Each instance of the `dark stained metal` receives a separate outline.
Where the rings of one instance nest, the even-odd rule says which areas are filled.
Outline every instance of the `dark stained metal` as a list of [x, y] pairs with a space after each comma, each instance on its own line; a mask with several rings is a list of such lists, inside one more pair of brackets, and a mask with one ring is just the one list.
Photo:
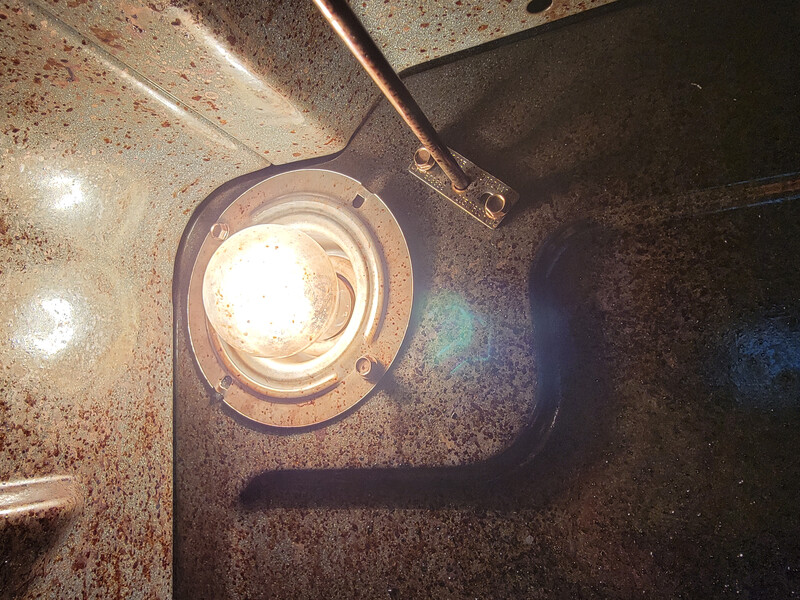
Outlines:
[[415, 100], [345, 0], [313, 0], [326, 19], [405, 121], [423, 145], [433, 156], [437, 163], [451, 181], [455, 190], [464, 190], [470, 185], [470, 179], [459, 165]]

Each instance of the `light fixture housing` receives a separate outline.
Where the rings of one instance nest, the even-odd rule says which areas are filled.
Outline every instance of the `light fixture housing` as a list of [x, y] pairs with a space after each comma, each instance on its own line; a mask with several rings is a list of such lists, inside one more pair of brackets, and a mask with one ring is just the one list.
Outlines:
[[[251, 421], [274, 427], [307, 427], [327, 421], [351, 409], [373, 389], [399, 351], [410, 317], [413, 295], [413, 282], [410, 255], [400, 227], [382, 200], [355, 180], [343, 174], [320, 169], [300, 169], [271, 176], [244, 192], [222, 212], [203, 240], [194, 264], [188, 290], [188, 332], [197, 363], [209, 386], [234, 410]], [[284, 331], [282, 344], [271, 344], [275, 321], [292, 322], [292, 309], [308, 297], [315, 310], [296, 310], [293, 316], [308, 316], [313, 325], [297, 337], [294, 331]], [[260, 308], [271, 304], [263, 297], [285, 285], [296, 288], [291, 302], [282, 304], [283, 297], [276, 297], [277, 313], [259, 315]], [[307, 270], [298, 280], [290, 257], [281, 268], [273, 263], [279, 249], [297, 249], [300, 271]], [[337, 289], [332, 289], [329, 266], [333, 269]], [[310, 291], [304, 286], [303, 276], [313, 282]], [[268, 240], [281, 240], [267, 249]], [[238, 273], [226, 269], [239, 265]]]

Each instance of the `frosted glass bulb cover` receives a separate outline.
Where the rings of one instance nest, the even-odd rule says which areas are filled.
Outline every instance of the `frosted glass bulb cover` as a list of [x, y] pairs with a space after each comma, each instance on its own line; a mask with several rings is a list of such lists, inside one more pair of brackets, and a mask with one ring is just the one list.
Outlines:
[[263, 224], [246, 228], [224, 241], [210, 259], [203, 278], [203, 303], [209, 322], [220, 338], [237, 350], [261, 357], [272, 358], [287, 357], [302, 351], [313, 343], [332, 326], [337, 313], [338, 281], [336, 273], [324, 249], [312, 238], [300, 230], [280, 225]]

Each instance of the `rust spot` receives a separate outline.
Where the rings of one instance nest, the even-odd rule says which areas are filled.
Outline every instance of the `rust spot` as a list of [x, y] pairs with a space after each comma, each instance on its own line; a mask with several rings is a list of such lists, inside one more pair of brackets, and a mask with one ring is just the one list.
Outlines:
[[[66, 80], [72, 82], [77, 81], [77, 79], [72, 69], [69, 65], [63, 64], [65, 61], [59, 61], [53, 58], [48, 58], [43, 68], [45, 70], [52, 70], [57, 67], [58, 68], [66, 70], [68, 76]], [[44, 77], [48, 77], [46, 74]]]
[[180, 26], [181, 24], [181, 20], [178, 18], [175, 19], [175, 20], [171, 22], [171, 25], [176, 26]]
[[103, 43], [113, 48], [120, 50], [124, 50], [124, 47], [116, 41], [121, 38], [118, 34], [112, 31], [98, 27], [89, 27], [90, 31]]
[[180, 190], [181, 193], [185, 193], [189, 188], [195, 185], [199, 182], [199, 178], [196, 178], [193, 182], [187, 185]]

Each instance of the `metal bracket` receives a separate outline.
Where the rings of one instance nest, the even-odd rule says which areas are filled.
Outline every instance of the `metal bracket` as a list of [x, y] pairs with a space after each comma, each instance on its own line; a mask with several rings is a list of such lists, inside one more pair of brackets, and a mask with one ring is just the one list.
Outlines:
[[449, 150], [472, 182], [464, 191], [456, 191], [447, 175], [439, 167], [426, 148], [420, 148], [415, 154], [409, 169], [411, 173], [447, 199], [488, 227], [493, 229], [497, 228], [503, 219], [519, 198], [519, 194], [511, 188], [461, 155], [451, 149]]

